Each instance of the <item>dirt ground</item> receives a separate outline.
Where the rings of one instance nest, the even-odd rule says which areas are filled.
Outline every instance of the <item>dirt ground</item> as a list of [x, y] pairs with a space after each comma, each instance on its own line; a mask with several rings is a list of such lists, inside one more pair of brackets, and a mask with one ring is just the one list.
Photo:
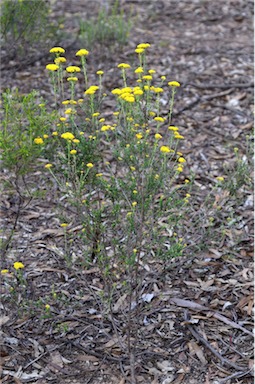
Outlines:
[[[180, 148], [187, 160], [187, 171], [195, 174], [197, 206], [202, 205], [208, 189], [217, 175], [224, 174], [226, 166], [230, 168], [234, 160], [233, 148], [238, 147], [241, 154], [247, 156], [247, 137], [251, 136], [253, 125], [253, 2], [248, 0], [136, 0], [120, 0], [120, 6], [134, 22], [127, 46], [121, 49], [96, 46], [91, 51], [88, 61], [89, 70], [103, 69], [106, 73], [106, 87], [114, 88], [116, 63], [133, 61], [133, 50], [139, 42], [149, 42], [151, 46], [148, 57], [150, 67], [170, 79], [179, 81], [182, 85], [176, 96], [173, 118], [175, 125], [182, 128], [187, 139]], [[157, 279], [153, 264], [149, 264], [144, 278], [143, 293], [153, 293], [152, 303], [141, 305], [139, 336], [140, 341], [134, 363], [136, 383], [167, 384], [248, 384], [253, 382], [253, 217], [252, 190], [244, 189], [239, 199], [233, 207], [239, 224], [233, 231], [229, 230], [220, 245], [212, 242], [205, 250], [194, 252], [194, 244], [199, 241], [197, 231], [192, 232], [192, 223], [187, 224], [187, 235], [192, 237], [190, 251], [180, 259], [175, 259], [163, 279]], [[100, 287], [101, 282], [96, 269], [84, 270], [66, 268], [62, 260], [63, 238], [55, 213], [54, 191], [48, 191], [43, 199], [35, 199], [22, 210], [16, 226], [13, 244], [6, 257], [9, 264], [18, 259], [28, 266], [26, 278], [28, 282], [27, 300], [38, 300], [42, 294], [51, 295], [53, 281], [55, 290], [61, 297], [61, 302], [53, 306], [54, 317], [44, 318], [36, 311], [19, 313], [14, 305], [3, 300], [1, 306], [1, 353], [2, 383], [69, 384], [119, 384], [130, 383], [130, 361], [120, 348], [110, 321], [104, 319], [89, 287]], [[52, 94], [45, 72], [45, 67], [50, 58], [46, 50], [31, 60], [20, 62], [17, 57], [8, 58], [7, 51], [2, 55], [1, 72], [2, 89], [18, 87], [23, 94], [36, 88], [44, 98]], [[107, 1], [80, 0], [62, 1], [57, 0], [52, 3], [52, 19], [64, 16], [64, 29], [68, 32], [62, 41], [52, 41], [52, 46], [59, 45], [67, 48], [67, 54], [70, 58], [82, 46], [76, 37], [79, 29], [78, 17], [90, 18], [96, 14], [100, 5], [107, 5]], [[13, 228], [18, 203], [15, 195], [6, 190], [1, 197], [0, 223], [5, 232]], [[79, 256], [81, 250], [79, 244], [74, 244], [72, 252]], [[8, 173], [1, 169], [1, 182], [7, 181]], [[121, 317], [116, 316], [117, 326], [121, 326]], [[193, 216], [194, 223], [199, 220], [194, 209]], [[4, 258], [2, 268], [8, 267]], [[5, 288], [2, 282], [2, 292], [4, 298]], [[73, 225], [73, 233], [78, 229]]]

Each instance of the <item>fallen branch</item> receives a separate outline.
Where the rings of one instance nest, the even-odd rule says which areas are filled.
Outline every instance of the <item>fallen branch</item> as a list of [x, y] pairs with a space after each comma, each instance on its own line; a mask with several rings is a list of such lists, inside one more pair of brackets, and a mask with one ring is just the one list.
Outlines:
[[219, 313], [214, 311], [207, 307], [199, 304], [195, 302], [187, 300], [177, 298], [173, 298], [169, 300], [171, 303], [181, 307], [188, 308], [192, 310], [199, 311], [204, 311], [208, 312], [208, 314], [215, 318], [236, 329], [238, 329], [247, 334], [253, 337], [254, 337], [253, 333], [240, 325], [240, 324], [236, 323]]
[[188, 316], [186, 311], [184, 318], [184, 319], [186, 323], [185, 324], [189, 330], [191, 334], [195, 337], [196, 340], [200, 342], [207, 348], [220, 360], [223, 365], [227, 365], [232, 367], [239, 371], [244, 371], [245, 368], [240, 366], [225, 358], [215, 349], [214, 349], [208, 341], [204, 339], [202, 335], [197, 331], [196, 332], [195, 327], [190, 324], [188, 324]]

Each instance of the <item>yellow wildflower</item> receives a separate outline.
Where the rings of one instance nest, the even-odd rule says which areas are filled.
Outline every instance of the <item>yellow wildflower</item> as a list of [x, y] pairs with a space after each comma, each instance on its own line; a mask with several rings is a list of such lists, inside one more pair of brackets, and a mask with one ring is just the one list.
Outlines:
[[98, 173], [97, 172], [96, 177], [102, 177], [103, 175], [103, 173]]
[[224, 177], [220, 176], [219, 175], [216, 179], [219, 181], [224, 181]]
[[186, 162], [185, 158], [181, 157], [179, 157], [178, 162], [181, 163], [185, 163]]
[[58, 65], [62, 63], [65, 63], [66, 62], [66, 58], [64, 57], [56, 57], [54, 61], [56, 65]]
[[46, 311], [49, 311], [50, 310], [50, 306], [51, 305], [47, 304], [45, 306]]
[[151, 69], [147, 71], [149, 72], [148, 73], [151, 75], [156, 73], [156, 71], [152, 69]]
[[5, 274], [9, 273], [9, 270], [7, 269], [3, 269], [2, 271], [1, 269], [1, 274]]
[[70, 73], [80, 72], [81, 69], [79, 67], [75, 66], [68, 66], [66, 69], [67, 72]]
[[43, 137], [45, 139], [46, 139], [50, 136], [48, 134], [44, 134]]
[[66, 50], [61, 47], [54, 47], [52, 48], [51, 48], [49, 52], [52, 53], [64, 53], [65, 51]]
[[64, 117], [60, 117], [59, 120], [63, 122], [67, 120], [68, 119]]
[[137, 45], [138, 50], [139, 48], [144, 49], [149, 48], [151, 45], [148, 43], [141, 43]]
[[169, 126], [168, 129], [175, 132], [176, 130], [177, 132], [179, 128], [175, 126]]
[[118, 68], [121, 68], [126, 69], [131, 67], [129, 64], [125, 63], [120, 63], [119, 65], [118, 63]]
[[171, 149], [167, 146], [162, 146], [161, 145], [160, 150], [162, 153], [167, 153], [171, 152]]
[[143, 48], [136, 48], [135, 51], [136, 53], [141, 54], [145, 51], [144, 50]]
[[133, 71], [138, 74], [141, 73], [145, 72], [144, 71], [142, 67], [139, 67], [135, 69], [137, 70]]
[[63, 106], [64, 105], [66, 105], [70, 104], [70, 100], [66, 100], [62, 101]]
[[137, 139], [142, 139], [143, 137], [144, 136], [140, 133], [137, 133], [136, 136]]
[[45, 167], [46, 169], [50, 169], [53, 165], [50, 163], [46, 164]]
[[77, 150], [73, 149], [74, 150], [70, 150], [70, 154], [73, 155], [77, 154]]
[[66, 132], [62, 134], [61, 133], [61, 138], [68, 140], [73, 140], [75, 138], [73, 134], [70, 132]]
[[183, 167], [182, 166], [178, 166], [177, 169], [178, 172], [183, 172]]
[[166, 76], [162, 75], [164, 76], [161, 76], [161, 80], [164, 81], [166, 80]]
[[158, 133], [155, 134], [155, 139], [160, 140], [158, 139], [162, 139], [162, 135], [161, 135]]
[[73, 143], [77, 144], [81, 142], [80, 141], [79, 139], [73, 139]]
[[168, 84], [169, 86], [178, 87], [180, 86], [180, 83], [176, 81], [170, 81], [172, 82], [168, 82]]
[[152, 76], [150, 75], [145, 75], [141, 78], [144, 80], [152, 80]]
[[132, 205], [134, 208], [137, 204], [137, 202], [135, 200], [133, 203], [132, 201]]
[[69, 77], [68, 76], [67, 81], [72, 81], [77, 82], [78, 80], [78, 78], [73, 76], [74, 77]]
[[34, 139], [34, 143], [37, 144], [43, 144], [44, 142], [42, 138], [40, 137], [38, 137]]
[[47, 70], [52, 71], [57, 71], [59, 68], [59, 66], [55, 64], [47, 64], [46, 67]]
[[52, 134], [52, 136], [58, 136], [58, 132], [57, 131], [53, 131]]
[[174, 135], [175, 139], [184, 139], [184, 136], [183, 136], [178, 133], [177, 133]]
[[13, 265], [14, 269], [19, 270], [19, 269], [23, 269], [24, 268], [24, 264], [21, 262], [15, 262]]
[[99, 70], [95, 73], [100, 76], [104, 74], [104, 71], [100, 70]]
[[94, 166], [93, 163], [88, 163], [85, 165], [89, 168], [92, 168]]
[[155, 119], [153, 120], [160, 122], [164, 122], [165, 120], [163, 117], [157, 116], [153, 118]]
[[83, 56], [87, 56], [89, 53], [89, 51], [85, 49], [81, 49], [76, 52], [76, 56], [81, 56], [79, 57]]
[[137, 170], [136, 169], [135, 167], [131, 166], [130, 165], [130, 170], [133, 171]]

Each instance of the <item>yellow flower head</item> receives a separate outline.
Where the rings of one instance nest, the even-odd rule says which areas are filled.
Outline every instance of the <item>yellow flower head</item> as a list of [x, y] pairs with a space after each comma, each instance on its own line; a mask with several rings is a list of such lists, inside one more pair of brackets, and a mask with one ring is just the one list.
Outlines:
[[178, 131], [178, 127], [174, 126], [169, 126], [168, 129], [172, 131]]
[[49, 311], [50, 310], [50, 306], [51, 305], [47, 304], [45, 306], [46, 311]]
[[55, 64], [48, 64], [47, 66], [46, 64], [46, 69], [50, 71], [57, 71], [59, 68], [59, 66]]
[[138, 74], [141, 73], [145, 72], [144, 71], [142, 67], [138, 67], [134, 72]]
[[72, 77], [68, 77], [67, 80], [67, 81], [71, 81], [76, 82], [78, 81], [78, 78], [73, 76]]
[[15, 262], [13, 265], [14, 269], [19, 270], [19, 269], [23, 269], [24, 268], [24, 264], [21, 262]]
[[66, 50], [61, 47], [54, 47], [52, 48], [51, 48], [49, 52], [52, 53], [64, 53], [65, 51]]
[[185, 163], [186, 162], [185, 158], [181, 157], [179, 157], [178, 162], [181, 163]]
[[129, 64], [125, 63], [120, 63], [119, 65], [118, 63], [118, 68], [121, 68], [126, 69], [131, 67]]
[[158, 139], [162, 139], [162, 135], [161, 135], [158, 133], [155, 134], [155, 139], [160, 140]]
[[136, 48], [135, 51], [137, 54], [142, 54], [144, 51], [144, 49], [142, 48]]
[[175, 139], [184, 139], [184, 136], [180, 135], [178, 132], [174, 132], [175, 134], [174, 135]]
[[53, 131], [52, 134], [52, 136], [58, 136], [58, 132], [57, 131]]
[[68, 226], [68, 223], [61, 223], [60, 226], [64, 228]]
[[5, 274], [9, 273], [9, 270], [7, 269], [3, 269], [2, 271], [1, 269], [1, 274]]
[[137, 45], [137, 48], [140, 49], [145, 49], [150, 47], [151, 45], [148, 43], [141, 43]]
[[157, 72], [155, 70], [151, 69], [147, 71], [149, 72], [148, 73], [151, 75], [155, 74]]
[[180, 87], [180, 83], [176, 81], [172, 81], [167, 83], [169, 84], [167, 85], [174, 87]]
[[44, 143], [43, 139], [39, 137], [38, 137], [34, 139], [34, 143], [39, 145]]
[[145, 75], [141, 78], [144, 80], [150, 80], [148, 81], [152, 80], [152, 76], [150, 75]]
[[219, 175], [216, 179], [219, 181], [224, 181], [224, 177], [220, 176]]
[[70, 73], [80, 72], [81, 70], [79, 67], [75, 66], [68, 66], [67, 68], [66, 66], [66, 70], [69, 74]]
[[70, 150], [70, 154], [73, 155], [77, 154], [77, 150], [73, 149], [74, 150]]
[[153, 120], [160, 122], [164, 122], [165, 120], [163, 117], [157, 116], [153, 118], [155, 119]]
[[76, 56], [81, 56], [79, 57], [83, 56], [87, 56], [89, 53], [89, 51], [85, 49], [81, 49], [76, 52]]
[[88, 163], [85, 165], [89, 168], [92, 168], [94, 166], [93, 163]]
[[64, 57], [57, 57], [58, 58], [55, 58], [54, 62], [56, 63], [54, 64], [60, 65], [58, 64], [65, 63], [66, 62], [66, 58]]
[[75, 138], [73, 134], [70, 132], [66, 132], [62, 134], [61, 133], [61, 138], [68, 140], [73, 140]]
[[46, 169], [50, 169], [53, 165], [50, 163], [46, 164], [45, 167]]
[[140, 133], [137, 133], [136, 136], [137, 139], [142, 139], [143, 137], [144, 136]]
[[162, 81], [165, 81], [166, 80], [166, 76], [162, 75], [161, 78]]
[[99, 70], [95, 73], [100, 76], [104, 74], [104, 71], [100, 70]]
[[161, 152], [164, 153], [170, 153], [171, 151], [171, 149], [167, 146], [161, 146], [160, 149]]

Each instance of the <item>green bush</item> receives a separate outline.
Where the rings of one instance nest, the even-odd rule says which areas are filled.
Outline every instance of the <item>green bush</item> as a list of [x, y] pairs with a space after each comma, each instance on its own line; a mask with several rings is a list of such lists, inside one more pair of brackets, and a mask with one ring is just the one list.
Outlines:
[[32, 51], [38, 51], [42, 45], [45, 47], [52, 37], [57, 31], [55, 26], [49, 23], [49, 15], [50, 9], [48, 3], [43, 0], [39, 0], [35, 1], [31, 0], [4, 0], [1, 5], [0, 32], [2, 46], [9, 54], [16, 53], [20, 56], [27, 55]]

